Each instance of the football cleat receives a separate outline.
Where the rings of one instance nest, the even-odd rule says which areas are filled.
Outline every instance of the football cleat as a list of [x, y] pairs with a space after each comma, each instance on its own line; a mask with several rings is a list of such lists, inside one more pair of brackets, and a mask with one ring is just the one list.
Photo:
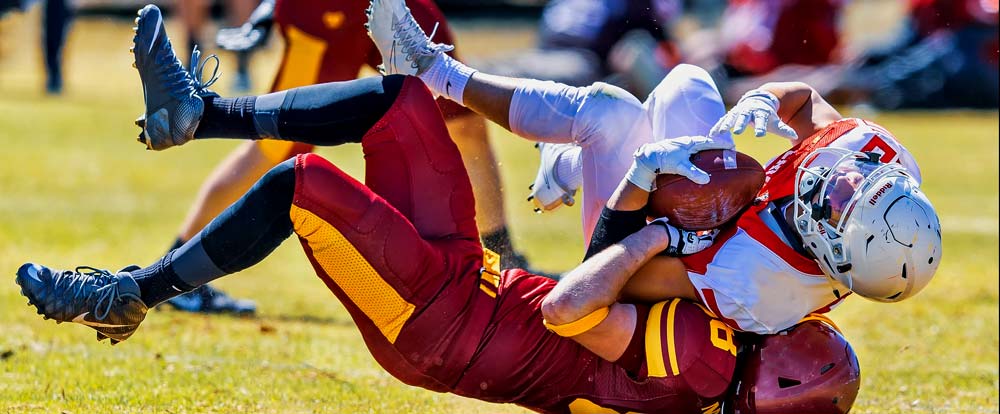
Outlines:
[[110, 338], [113, 345], [127, 339], [135, 332], [147, 313], [147, 307], [141, 299], [139, 287], [128, 271], [123, 271], [113, 274], [107, 271], [84, 266], [78, 267], [73, 271], [60, 271], [36, 264], [26, 263], [17, 270], [16, 281], [23, 295], [29, 299], [28, 304], [35, 307], [38, 313], [46, 319], [54, 319], [57, 323], [72, 322], [91, 327], [97, 331], [98, 340]]
[[172, 307], [176, 310], [195, 313], [225, 313], [243, 316], [251, 316], [255, 314], [256, 308], [256, 304], [252, 301], [244, 299], [236, 299], [219, 290], [208, 285], [202, 285], [193, 291], [174, 297], [163, 303]]
[[[138, 12], [132, 50], [134, 57], [133, 66], [138, 70], [144, 91], [145, 111], [142, 117], [144, 121], [141, 139], [149, 149], [160, 150], [185, 143], [191, 140], [203, 114], [204, 104], [202, 97], [218, 95], [208, 89], [218, 78], [218, 56], [212, 55], [199, 65], [201, 52], [195, 48], [192, 53], [190, 70], [185, 68], [174, 52], [164, 27], [162, 14], [155, 5], [147, 5]], [[209, 59], [215, 59], [216, 66], [208, 82], [201, 81], [205, 65]]]
[[539, 168], [534, 182], [529, 188], [531, 192], [527, 200], [533, 203], [535, 207], [534, 211], [538, 213], [545, 211], [551, 211], [563, 205], [571, 206], [575, 204], [574, 196], [578, 188], [567, 188], [558, 178], [556, 172], [556, 165], [559, 158], [565, 153], [577, 147], [572, 144], [537, 143], [535, 147], [539, 149], [541, 157]]
[[369, 35], [380, 51], [383, 63], [379, 67], [380, 72], [385, 75], [396, 74], [411, 75], [415, 76], [424, 72], [439, 54], [453, 50], [455, 46], [430, 42], [437, 29], [436, 25], [429, 38], [424, 32], [412, 15], [404, 0], [372, 0], [366, 14], [368, 21], [365, 25]]

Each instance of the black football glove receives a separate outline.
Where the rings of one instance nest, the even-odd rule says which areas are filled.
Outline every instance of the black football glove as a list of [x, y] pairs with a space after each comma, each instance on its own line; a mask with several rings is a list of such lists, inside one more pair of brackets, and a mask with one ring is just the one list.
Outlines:
[[269, 37], [274, 18], [274, 4], [275, 0], [262, 0], [260, 4], [252, 13], [248, 20], [242, 26], [233, 28], [224, 28], [219, 30], [216, 37], [216, 43], [221, 49], [237, 52], [246, 52], [258, 48], [266, 43]]

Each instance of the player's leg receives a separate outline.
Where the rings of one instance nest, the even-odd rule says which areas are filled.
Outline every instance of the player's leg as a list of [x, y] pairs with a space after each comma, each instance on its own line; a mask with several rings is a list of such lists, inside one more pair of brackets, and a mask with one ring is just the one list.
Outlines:
[[[226, 2], [226, 11], [228, 23], [231, 27], [238, 26], [247, 20], [257, 5], [259, 1], [251, 0], [230, 0]], [[251, 80], [249, 70], [251, 52], [246, 51], [236, 53], [237, 63], [236, 77], [233, 81], [233, 90], [240, 93], [246, 93], [250, 91], [251, 87]]]
[[[650, 134], [649, 130], [639, 133], [622, 133], [615, 141], [595, 142], [578, 149], [561, 144], [544, 144], [539, 177], [581, 177], [586, 201], [583, 206], [584, 228], [586, 239], [593, 228], [597, 216], [622, 179], [621, 174], [608, 172], [625, 172], [632, 161], [631, 153], [645, 142], [644, 137]], [[708, 73], [699, 67], [683, 64], [674, 68], [658, 85], [642, 105], [651, 122], [646, 128], [651, 128], [651, 136], [655, 139], [666, 139], [696, 135], [705, 136], [717, 120], [725, 114], [725, 107], [718, 90]], [[613, 99], [622, 91], [603, 85], [605, 92], [591, 97], [591, 106], [600, 105], [594, 100]], [[725, 133], [717, 139], [732, 141], [731, 135]], [[559, 180], [561, 186], [572, 180]], [[567, 187], [570, 192], [575, 191], [577, 187]], [[540, 189], [534, 188], [532, 192], [537, 193]]]
[[[489, 141], [489, 136], [485, 119], [472, 111], [441, 96], [436, 101], [447, 124], [448, 131], [460, 151], [471, 180], [476, 202], [477, 222], [484, 246], [489, 249], [500, 254], [502, 268], [524, 268], [528, 266], [526, 259], [515, 250], [508, 230], [502, 189], [503, 187], [494, 153]], [[417, 22], [428, 34], [436, 30], [434, 40], [445, 44], [455, 44], [455, 39], [445, 17], [432, 0], [415, 0], [406, 2]], [[369, 65], [374, 67], [382, 63], [380, 54], [375, 45], [368, 39], [369, 48], [368, 57]], [[450, 51], [448, 55], [457, 58], [456, 51]]]
[[[196, 234], [242, 195], [270, 169], [292, 155], [275, 158], [268, 157], [261, 147], [266, 141], [244, 142], [218, 164], [202, 185], [181, 226], [180, 233], [168, 251], [179, 248]], [[250, 314], [256, 312], [256, 304], [251, 300], [235, 298], [210, 285], [204, 285], [191, 292], [171, 298], [166, 303], [175, 309], [188, 312]]]
[[177, 4], [177, 8], [183, 25], [186, 32], [188, 52], [190, 53], [196, 45], [200, 44], [200, 40], [205, 23], [208, 19], [209, 9], [210, 6], [206, 0], [180, 0]]
[[[697, 66], [685, 64], [675, 66], [652, 92], [643, 104], [651, 118], [653, 135], [657, 140], [674, 138], [682, 136], [706, 136], [710, 130], [725, 113], [725, 106], [718, 88], [708, 72]], [[731, 134], [727, 132], [715, 138], [732, 142]]]
[[43, 9], [43, 23], [44, 27], [43, 40], [47, 81], [46, 82], [46, 89], [49, 94], [61, 94], [63, 84], [62, 61], [63, 48], [72, 15], [71, 7], [68, 0], [46, 0]]
[[[366, 162], [366, 188], [316, 155], [299, 156], [299, 176], [292, 211], [294, 227], [317, 272], [351, 312], [373, 354], [385, 368], [398, 377], [399, 356], [405, 357], [406, 366], [440, 380], [458, 375], [462, 362], [470, 359], [475, 347], [470, 341], [445, 341], [455, 333], [463, 337], [478, 337], [493, 306], [489, 288], [481, 285], [480, 270], [484, 262], [476, 225], [472, 188], [461, 156], [449, 135], [429, 91], [418, 79], [406, 77], [393, 104], [361, 140]], [[415, 385], [439, 389], [444, 385], [423, 380]]]
[[[345, 303], [360, 328], [374, 356], [391, 372], [408, 383], [440, 390], [453, 381], [475, 351], [477, 341], [440, 342], [442, 338], [458, 332], [478, 339], [494, 307], [491, 293], [481, 285], [482, 250], [478, 243], [471, 188], [458, 151], [448, 136], [428, 90], [417, 79], [398, 77], [386, 77], [384, 92], [395, 96], [390, 107], [371, 106], [366, 109], [381, 115], [363, 137], [370, 189], [316, 155], [302, 155], [273, 169], [246, 194], [185, 245], [147, 268], [97, 277], [70, 272], [65, 277], [74, 282], [61, 285], [52, 269], [28, 264], [19, 271], [18, 281], [43, 313], [58, 320], [82, 322], [117, 340], [129, 338], [143, 318], [146, 304], [154, 304], [182, 291], [249, 267], [263, 259], [294, 229], [321, 278]], [[276, 124], [294, 127], [286, 131], [305, 134], [307, 126], [297, 113], [317, 101], [305, 98], [287, 108], [295, 117], [279, 112]], [[335, 131], [347, 131], [361, 110], [355, 104]], [[345, 84], [373, 84], [369, 78]], [[430, 187], [440, 196], [423, 197]], [[371, 189], [383, 191], [384, 199]], [[110, 331], [110, 325], [124, 332]], [[335, 91], [321, 90], [323, 96]]]

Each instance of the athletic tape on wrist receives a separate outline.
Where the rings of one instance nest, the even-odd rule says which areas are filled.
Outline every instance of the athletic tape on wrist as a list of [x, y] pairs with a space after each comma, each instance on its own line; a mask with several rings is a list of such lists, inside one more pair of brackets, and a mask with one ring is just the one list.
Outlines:
[[560, 336], [567, 337], [577, 336], [592, 329], [606, 319], [610, 311], [610, 307], [604, 307], [594, 311], [587, 315], [575, 321], [560, 325], [553, 325], [544, 320], [543, 323], [546, 328]]
[[655, 183], [657, 174], [639, 166], [637, 162], [633, 160], [633, 164], [627, 172], [625, 177], [629, 182], [646, 191], [651, 192], [655, 190]]
[[755, 97], [761, 97], [767, 99], [777, 111], [780, 103], [779, 99], [772, 93], [766, 90], [762, 89], [755, 89], [747, 92], [741, 97], [740, 101], [750, 98]]

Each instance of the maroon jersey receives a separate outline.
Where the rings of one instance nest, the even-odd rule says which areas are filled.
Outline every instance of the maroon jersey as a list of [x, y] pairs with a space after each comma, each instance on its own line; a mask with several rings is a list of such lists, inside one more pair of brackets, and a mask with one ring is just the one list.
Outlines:
[[519, 270], [503, 271], [496, 292], [497, 304], [483, 338], [468, 338], [479, 342], [477, 351], [453, 392], [486, 401], [517, 404], [537, 411], [551, 413], [596, 412], [625, 412], [717, 413], [733, 376], [736, 360], [737, 343], [730, 328], [710, 315], [707, 310], [691, 302], [676, 300], [658, 303], [652, 306], [637, 305], [640, 317], [631, 344], [622, 359], [613, 363], [602, 359], [571, 339], [561, 337], [547, 330], [542, 323], [541, 302], [555, 285], [555, 281]]
[[[715, 413], [733, 375], [737, 345], [730, 329], [696, 305], [679, 300], [638, 307], [638, 323], [627, 351], [617, 363], [606, 362], [572, 340], [554, 335], [543, 326], [540, 304], [556, 282], [518, 270], [499, 272], [499, 256], [480, 247], [472, 190], [460, 154], [448, 134], [429, 89], [415, 77], [406, 77], [395, 103], [361, 140], [366, 162], [366, 184], [362, 184], [314, 153], [295, 158], [296, 186], [289, 218], [316, 273], [350, 313], [374, 359], [392, 375], [410, 385], [497, 402], [513, 403], [547, 413], [594, 412], [638, 412]], [[434, 188], [440, 196], [427, 197], [426, 188]]]

